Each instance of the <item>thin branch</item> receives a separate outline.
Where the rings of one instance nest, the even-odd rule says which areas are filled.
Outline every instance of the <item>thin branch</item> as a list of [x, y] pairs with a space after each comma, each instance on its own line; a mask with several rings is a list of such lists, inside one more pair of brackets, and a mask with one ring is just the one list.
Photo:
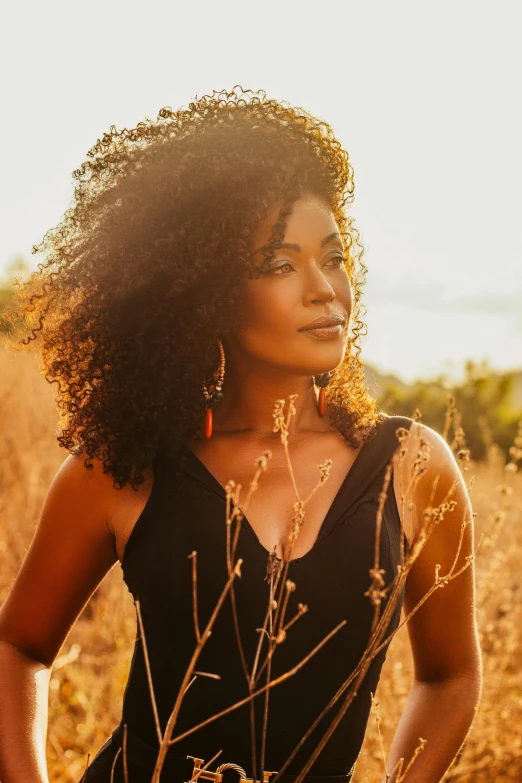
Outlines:
[[[87, 756], [86, 769], [85, 769], [81, 779], [80, 779], [79, 783], [84, 783], [85, 780], [87, 775], [89, 765], [90, 753], [87, 753]], [[111, 778], [111, 783], [112, 783], [112, 779]]]
[[379, 568], [380, 554], [380, 543], [383, 512], [391, 476], [392, 466], [391, 461], [386, 468], [385, 476], [383, 486], [379, 494], [379, 499], [376, 520], [374, 551], [374, 565], [370, 572], [372, 579], [372, 583], [364, 595], [369, 596], [373, 605], [373, 615], [371, 629], [372, 634], [378, 622], [381, 601], [384, 596], [382, 589], [385, 585], [384, 578], [385, 570]]
[[124, 723], [123, 730], [123, 748], [122, 753], [123, 763], [124, 783], [128, 783], [128, 776], [127, 753], [127, 725], [128, 724]]
[[410, 760], [403, 774], [402, 775], [402, 771], [396, 779], [395, 783], [402, 783], [410, 769], [420, 753], [423, 751], [427, 741], [426, 739], [419, 737], [420, 745], [415, 748], [413, 755]]
[[480, 545], [479, 543], [473, 554], [467, 556], [465, 565], [456, 573], [447, 575], [434, 584], [428, 592], [417, 604], [405, 618], [387, 638], [379, 644], [380, 638], [389, 625], [390, 618], [409, 572], [423, 545], [421, 540], [412, 550], [404, 568], [400, 568], [398, 576], [394, 580], [394, 588], [374, 634], [370, 640], [364, 653], [358, 665], [321, 712], [301, 739], [274, 778], [271, 783], [275, 783], [299, 750], [323, 718], [330, 710], [348, 688], [361, 671], [362, 673], [351, 692], [346, 698], [339, 712], [329, 728], [324, 735], [306, 766], [293, 783], [301, 783], [301, 774], [306, 774], [335, 729], [354, 698], [359, 683], [364, 677], [371, 662], [378, 653], [387, 645], [402, 626], [406, 624], [434, 590], [439, 588], [462, 573], [474, 559]]
[[186, 695], [186, 693], [197, 678], [197, 675], [194, 675], [190, 681], [187, 685], [184, 692]]
[[[461, 574], [470, 564], [474, 558], [474, 554], [466, 556], [466, 564], [456, 573], [442, 578], [434, 584], [426, 596], [421, 599], [416, 606], [408, 615], [406, 619], [380, 644], [376, 648], [369, 651], [367, 657], [364, 653], [358, 666], [343, 685], [339, 689], [337, 693], [322, 712], [318, 720], [314, 721], [314, 727], [339, 698], [353, 680], [356, 673], [360, 671], [362, 676], [358, 678], [352, 692], [348, 694], [342, 706], [316, 747], [305, 766], [296, 778], [295, 783], [301, 782], [334, 732], [352, 701], [360, 683], [365, 676], [370, 663], [374, 658], [390, 641], [404, 623], [408, 621], [434, 590]], [[277, 774], [280, 775], [311, 732], [309, 730]], [[279, 776], [275, 776], [272, 783], [276, 783]], [[363, 661], [367, 663], [366, 667], [362, 665]]]
[[194, 675], [204, 676], [213, 679], [220, 680], [221, 676], [217, 674], [202, 671], [198, 671], [194, 670]]
[[263, 693], [268, 689], [276, 686], [288, 679], [300, 670], [324, 645], [327, 641], [345, 625], [347, 621], [343, 620], [319, 643], [297, 664], [291, 669], [284, 673], [274, 680], [255, 691], [248, 696], [209, 718], [174, 738], [169, 741], [169, 745], [175, 744], [196, 731], [244, 705], [257, 696]]
[[163, 739], [160, 745], [158, 756], [152, 778], [151, 783], [159, 783], [159, 778], [167, 752], [171, 743], [170, 739], [177, 720], [186, 689], [191, 678], [200, 654], [210, 635], [216, 618], [235, 578], [240, 575], [240, 568], [242, 563], [242, 559], [238, 559], [234, 569], [230, 575], [220, 595], [203, 633], [200, 640], [196, 646], [186, 671], [182, 682], [172, 711], [168, 721]]
[[198, 611], [197, 586], [197, 551], [193, 550], [187, 557], [192, 560], [192, 591], [193, 617], [196, 639], [198, 643], [201, 641], [201, 636], [199, 624]]
[[387, 769], [386, 760], [386, 755], [384, 749], [383, 739], [380, 727], [380, 717], [378, 708], [380, 703], [379, 700], [375, 699], [373, 692], [370, 692], [371, 698], [371, 705], [374, 709], [375, 713], [376, 725], [382, 754], [384, 762], [385, 770], [386, 780], [388, 780], [389, 774]]
[[115, 768], [117, 760], [122, 750], [121, 746], [117, 751], [115, 755], [111, 769], [110, 783], [114, 783], [114, 780]]
[[163, 738], [159, 718], [157, 706], [157, 702], [155, 698], [153, 683], [147, 645], [145, 631], [141, 613], [140, 602], [137, 598], [135, 602], [140, 634], [142, 641], [143, 651], [149, 689], [154, 717], [155, 725], [159, 743], [161, 744]]

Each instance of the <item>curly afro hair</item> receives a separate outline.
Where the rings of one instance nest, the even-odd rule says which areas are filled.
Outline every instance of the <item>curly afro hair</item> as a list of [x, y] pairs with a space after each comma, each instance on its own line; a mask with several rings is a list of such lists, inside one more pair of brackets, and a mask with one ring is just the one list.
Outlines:
[[275, 254], [294, 202], [304, 194], [319, 196], [332, 210], [347, 253], [345, 262], [353, 290], [352, 330], [344, 360], [333, 373], [328, 388], [328, 413], [334, 425], [354, 448], [371, 435], [382, 416], [365, 385], [358, 340], [365, 326], [361, 318], [361, 290], [367, 273], [358, 231], [344, 210], [354, 196], [353, 168], [330, 126], [302, 109], [237, 86], [230, 91], [215, 91], [190, 103], [187, 109], [161, 108], [155, 121], [147, 118], [131, 130], [112, 127], [87, 153], [87, 160], [73, 173], [75, 188], [71, 207], [33, 250], [46, 258], [16, 292], [12, 312], [3, 314], [7, 321], [25, 323], [32, 334], [19, 340], [17, 351], [41, 334], [42, 374], [51, 383], [56, 383], [61, 435], [57, 439], [61, 448], [88, 454], [85, 466], [92, 467], [92, 458], [101, 459], [116, 488], [140, 486], [159, 448], [182, 459], [185, 444], [200, 433], [206, 407], [201, 382], [210, 378], [220, 362], [217, 339], [222, 332], [240, 324], [243, 313], [240, 280], [249, 269], [249, 238], [273, 205], [284, 204], [273, 228], [267, 260]]

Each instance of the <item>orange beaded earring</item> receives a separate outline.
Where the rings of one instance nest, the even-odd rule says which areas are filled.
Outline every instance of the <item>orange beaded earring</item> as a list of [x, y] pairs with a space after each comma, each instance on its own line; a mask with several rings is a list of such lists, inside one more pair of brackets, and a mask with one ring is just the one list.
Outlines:
[[328, 384], [330, 380], [331, 376], [331, 372], [327, 372], [319, 376], [314, 376], [314, 382], [319, 388], [318, 406], [319, 412], [322, 417], [325, 416], [327, 410], [327, 406], [325, 388]]
[[207, 402], [205, 418], [204, 435], [206, 439], [210, 438], [212, 434], [213, 422], [213, 417], [212, 410], [223, 398], [222, 388], [224, 380], [225, 366], [225, 355], [222, 341], [218, 340], [220, 352], [220, 365], [213, 375], [213, 381], [209, 384], [211, 391], [204, 382], [203, 389], [204, 396]]

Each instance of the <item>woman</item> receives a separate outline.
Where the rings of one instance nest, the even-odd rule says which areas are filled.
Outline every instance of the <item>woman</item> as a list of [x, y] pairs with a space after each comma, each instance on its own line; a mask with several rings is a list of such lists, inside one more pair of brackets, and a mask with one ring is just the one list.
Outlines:
[[[390, 636], [398, 625], [402, 605], [409, 613], [433, 585], [437, 563], [442, 576], [465, 565], [474, 545], [469, 499], [454, 457], [440, 434], [416, 421], [379, 412], [365, 385], [359, 355], [360, 297], [365, 271], [357, 231], [344, 209], [353, 198], [353, 171], [330, 127], [302, 110], [237, 88], [198, 99], [185, 110], [162, 109], [157, 120], [102, 136], [77, 172], [74, 204], [38, 248], [48, 257], [22, 303], [37, 321], [47, 379], [58, 379], [63, 428], [58, 442], [70, 452], [52, 482], [32, 544], [0, 615], [0, 777], [3, 783], [47, 781], [45, 745], [48, 672], [72, 624], [104, 575], [119, 560], [137, 608], [138, 633], [119, 726], [91, 762], [83, 780], [91, 782], [159, 780], [177, 780], [249, 777], [276, 780], [351, 780]], [[407, 763], [422, 737], [427, 741], [407, 780], [438, 781], [466, 737], [480, 693], [480, 657], [475, 626], [473, 565], [469, 565], [414, 612], [408, 625], [415, 665], [415, 679], [388, 758], [388, 771], [403, 757]], [[422, 511], [440, 505], [452, 490], [454, 500], [426, 540]], [[245, 503], [229, 480], [247, 489], [257, 467], [259, 486]], [[468, 521], [455, 565], [463, 519]], [[415, 545], [415, 561], [404, 569]]]

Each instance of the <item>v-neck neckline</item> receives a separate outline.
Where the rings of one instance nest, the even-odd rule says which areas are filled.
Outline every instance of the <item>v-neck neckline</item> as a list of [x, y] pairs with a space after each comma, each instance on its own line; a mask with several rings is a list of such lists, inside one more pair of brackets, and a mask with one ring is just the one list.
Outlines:
[[[361, 473], [362, 456], [368, 452], [368, 448], [375, 440], [379, 430], [384, 422], [380, 422], [377, 426], [376, 434], [364, 442], [343, 480], [321, 524], [317, 537], [309, 550], [300, 556], [289, 560], [290, 564], [302, 561], [312, 553], [334, 522], [334, 515], [338, 512], [347, 510], [360, 496], [360, 492], [355, 492], [349, 504], [342, 501], [342, 497], [345, 493], [348, 486], [357, 476], [357, 472]], [[195, 453], [187, 446], [186, 451], [188, 458], [192, 459], [193, 464], [207, 485], [226, 502], [226, 490], [210, 470]], [[265, 553], [267, 557], [272, 553], [262, 544], [257, 533], [249, 521], [245, 513], [243, 511], [242, 523], [249, 531]]]

